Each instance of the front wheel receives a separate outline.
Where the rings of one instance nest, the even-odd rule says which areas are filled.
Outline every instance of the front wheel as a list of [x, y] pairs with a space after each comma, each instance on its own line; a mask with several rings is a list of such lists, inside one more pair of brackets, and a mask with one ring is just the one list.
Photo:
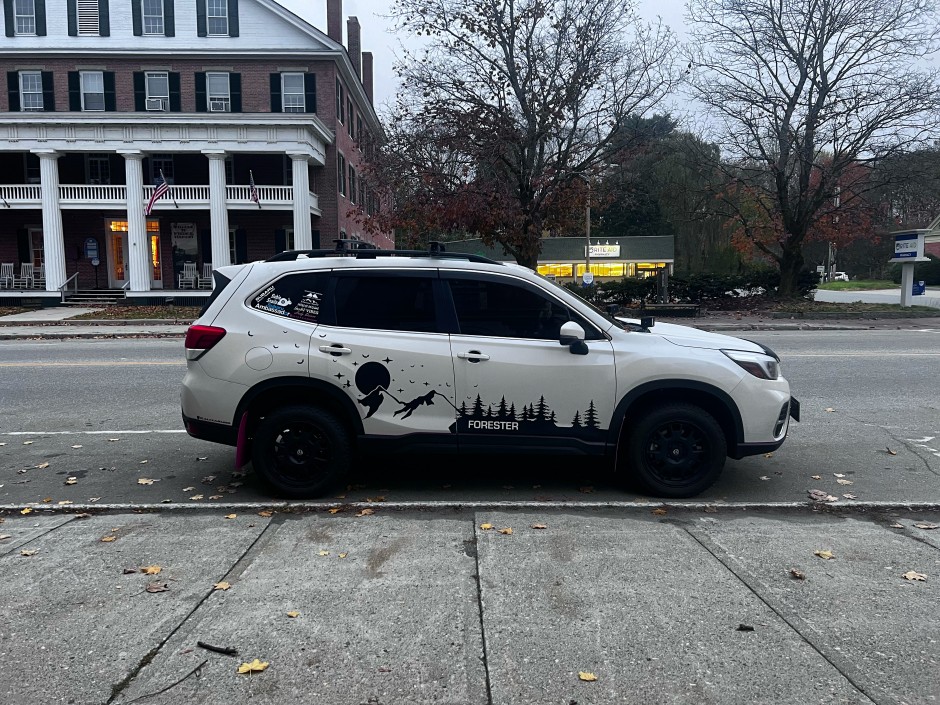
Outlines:
[[724, 433], [714, 417], [701, 408], [690, 404], [673, 403], [653, 408], [640, 419], [629, 434], [627, 458], [635, 478], [651, 495], [669, 498], [686, 498], [696, 496], [712, 485], [719, 477], [724, 465], [727, 449]]
[[252, 459], [255, 470], [281, 495], [292, 498], [318, 497], [325, 493], [350, 469], [352, 454], [351, 442], [347, 429], [329, 412], [310, 406], [289, 406], [275, 410], [264, 417], [255, 431], [252, 450]]

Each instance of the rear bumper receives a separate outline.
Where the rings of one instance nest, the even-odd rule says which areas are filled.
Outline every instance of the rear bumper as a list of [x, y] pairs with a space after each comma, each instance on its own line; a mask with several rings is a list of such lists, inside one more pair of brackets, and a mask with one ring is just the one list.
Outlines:
[[189, 435], [195, 438], [221, 444], [233, 446], [237, 445], [237, 433], [238, 429], [232, 426], [208, 421], [190, 418], [183, 414], [182, 416], [185, 429]]

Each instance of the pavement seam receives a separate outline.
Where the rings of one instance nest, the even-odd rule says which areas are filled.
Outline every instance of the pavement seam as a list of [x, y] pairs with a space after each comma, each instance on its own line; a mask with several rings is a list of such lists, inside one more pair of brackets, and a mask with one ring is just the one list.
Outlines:
[[[112, 694], [104, 705], [111, 705], [126, 689], [147, 665], [159, 654], [162, 649], [173, 637], [211, 597], [215, 591], [214, 587], [208, 591], [163, 639], [140, 660], [136, 667], [129, 672], [127, 676], [118, 683], [112, 686]], [[223, 575], [223, 579], [232, 573], [238, 565], [252, 550], [269, 530], [274, 522], [270, 520], [264, 528], [234, 562], [231, 568]], [[166, 691], [157, 691], [159, 692], [146, 694], [125, 703], [127, 705], [138, 700], [158, 694]], [[174, 687], [186, 679], [181, 679], [169, 687]], [[205, 664], [201, 664], [196, 670]]]
[[828, 663], [860, 693], [875, 705], [882, 703], [849, 674], [852, 664], [845, 658], [835, 659], [821, 649], [809, 636], [813, 631], [808, 623], [797, 615], [787, 615], [766, 599], [758, 588], [770, 594], [771, 589], [758, 578], [748, 574], [743, 569], [739, 571], [728, 554], [724, 551], [704, 533], [683, 523], [677, 525], [715, 559], [750, 592], [796, 634], [798, 638], [806, 644], [824, 660]]
[[482, 663], [484, 670], [487, 705], [493, 705], [492, 689], [488, 659], [488, 649], [485, 626], [484, 613], [483, 583], [481, 573], [481, 566], [479, 556], [479, 536], [477, 530], [477, 514], [475, 513], [471, 519], [471, 526], [476, 572], [475, 576], [477, 588], [477, 598], [482, 649]]

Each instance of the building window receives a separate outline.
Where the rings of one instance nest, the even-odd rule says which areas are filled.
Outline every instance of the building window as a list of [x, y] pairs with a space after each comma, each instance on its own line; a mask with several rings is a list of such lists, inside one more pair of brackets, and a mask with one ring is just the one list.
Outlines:
[[358, 114], [357, 119], [356, 139], [359, 144], [361, 149], [361, 145], [363, 137], [363, 125], [362, 116]]
[[164, 21], [163, 0], [142, 0], [143, 35], [164, 35]]
[[99, 5], [98, 0], [77, 0], [76, 4], [78, 25], [77, 32], [78, 36], [83, 36], [87, 35], [94, 36], [99, 36]]
[[234, 178], [234, 163], [232, 155], [227, 155], [224, 161], [225, 185], [232, 185], [235, 183]]
[[80, 72], [81, 90], [81, 106], [83, 111], [105, 111], [104, 83], [103, 72], [98, 71], [96, 72]]
[[292, 159], [288, 155], [284, 155], [283, 160], [283, 185], [292, 186], [293, 182], [293, 178]]
[[354, 167], [350, 164], [348, 168], [349, 174], [349, 179], [348, 183], [349, 189], [349, 199], [351, 203], [356, 203], [356, 184], [357, 186], [356, 177], [356, 173]]
[[338, 78], [336, 81], [336, 112], [338, 121], [341, 123], [345, 123], [344, 114], [345, 100], [343, 86]]
[[36, 35], [35, 0], [14, 0], [15, 35]]
[[25, 164], [24, 168], [25, 174], [25, 182], [28, 184], [37, 184], [41, 183], [41, 169], [39, 159], [37, 155], [32, 153], [27, 153], [24, 155], [25, 159]]
[[231, 112], [230, 84], [228, 73], [206, 73], [208, 108], [210, 112]]
[[152, 183], [157, 184], [161, 181], [161, 171], [168, 184], [174, 184], [174, 167], [173, 156], [169, 154], [154, 154], [151, 159], [151, 173]]
[[209, 36], [229, 36], [228, 6], [227, 0], [207, 0], [207, 32]]
[[89, 155], [87, 158], [87, 183], [96, 185], [103, 184], [110, 184], [110, 159], [106, 156], [95, 156]]
[[44, 110], [43, 93], [41, 72], [37, 71], [24, 71], [19, 73], [20, 83], [20, 89], [21, 111], [40, 111]]
[[338, 189], [340, 194], [345, 196], [347, 192], [346, 189], [346, 162], [344, 157], [342, 154], [338, 154]]
[[353, 104], [351, 98], [347, 102], [347, 113], [348, 117], [347, 126], [347, 131], [350, 137], [354, 137], [354, 109]]
[[146, 82], [146, 110], [151, 111], [167, 111], [169, 107], [169, 81], [167, 72], [147, 72], [145, 76]]
[[306, 108], [305, 103], [305, 94], [304, 73], [281, 73], [282, 83], [282, 108], [283, 112], [305, 112]]

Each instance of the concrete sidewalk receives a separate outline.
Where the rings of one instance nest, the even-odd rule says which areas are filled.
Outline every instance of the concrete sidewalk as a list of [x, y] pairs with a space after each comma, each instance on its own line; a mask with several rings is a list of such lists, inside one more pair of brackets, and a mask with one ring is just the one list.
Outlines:
[[[700, 703], [940, 703], [940, 530], [930, 530], [940, 516], [910, 512], [839, 514], [810, 508], [783, 513], [723, 510], [552, 510], [529, 506], [518, 510], [398, 512], [379, 508], [373, 513], [197, 513], [7, 514], [0, 531], [0, 653], [8, 677], [0, 680], [0, 702], [21, 705], [130, 703], [231, 705], [238, 703], [389, 705], [420, 703], [527, 705], [539, 704]], [[269, 665], [261, 672], [238, 674], [238, 666], [256, 659]], [[206, 646], [238, 650], [228, 656]]]

